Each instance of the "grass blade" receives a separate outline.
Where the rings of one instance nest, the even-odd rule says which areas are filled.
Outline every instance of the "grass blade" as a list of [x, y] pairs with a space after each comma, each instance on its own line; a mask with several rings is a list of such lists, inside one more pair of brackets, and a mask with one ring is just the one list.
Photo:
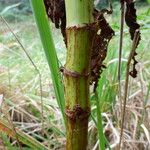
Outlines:
[[49, 24], [48, 18], [46, 14], [45, 7], [43, 1], [44, 0], [31, 0], [31, 2], [35, 18], [39, 32], [40, 36], [44, 49], [46, 56], [51, 72], [52, 80], [53, 80], [53, 84], [57, 101], [62, 113], [64, 119], [65, 121], [64, 106], [64, 92], [59, 71], [58, 59], [57, 57], [55, 48], [52, 36], [51, 30]]
[[99, 144], [100, 150], [104, 150], [105, 148], [105, 143], [106, 145], [105, 140], [105, 136], [103, 132], [102, 117], [100, 107], [100, 105], [97, 92], [95, 94], [96, 104], [97, 110], [96, 108], [97, 112], [97, 124], [98, 132], [99, 140]]

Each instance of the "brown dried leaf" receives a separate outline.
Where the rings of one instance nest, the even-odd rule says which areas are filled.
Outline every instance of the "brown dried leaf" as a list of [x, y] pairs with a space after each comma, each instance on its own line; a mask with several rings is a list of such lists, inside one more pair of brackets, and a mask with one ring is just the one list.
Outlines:
[[46, 10], [48, 16], [55, 25], [56, 28], [61, 28], [61, 31], [64, 38], [65, 44], [66, 42], [66, 35], [65, 31], [66, 27], [66, 17], [65, 8], [65, 4], [64, 0], [44, 0], [44, 2]]
[[[125, 19], [126, 23], [129, 28], [130, 36], [131, 36], [131, 40], [135, 39], [134, 38], [134, 37], [136, 30], [140, 28], [140, 26], [137, 22], [137, 17], [136, 13], [135, 4], [133, 0], [125, 0], [126, 2], [126, 8]], [[136, 64], [138, 63], [135, 58], [136, 54], [137, 55], [136, 51], [132, 59], [133, 61], [133, 67], [131, 73], [130, 71], [130, 75], [134, 78], [138, 77], [137, 76]], [[137, 42], [137, 46], [138, 46], [141, 39], [141, 38], [140, 36]]]
[[[91, 78], [90, 82], [91, 84], [94, 83], [94, 90], [96, 89], [99, 77], [102, 72], [103, 68], [106, 68], [104, 64], [103, 66], [103, 62], [106, 57], [107, 53], [107, 49], [109, 42], [114, 34], [114, 32], [105, 19], [103, 14], [106, 13], [110, 14], [111, 12], [112, 14], [112, 7], [110, 10], [104, 9], [100, 11], [94, 10], [93, 17], [94, 15], [95, 21], [95, 30], [100, 31], [100, 33], [95, 35], [93, 38], [93, 42], [91, 60]], [[66, 19], [65, 4], [64, 0], [44, 0], [45, 5], [48, 16], [54, 24], [55, 24], [56, 28], [61, 28], [61, 31], [66, 43], [66, 35], [65, 31], [66, 27]]]
[[94, 83], [94, 92], [97, 86], [98, 80], [100, 77], [101, 72], [102, 74], [103, 68], [106, 68], [104, 64], [103, 63], [104, 59], [105, 59], [107, 54], [107, 50], [109, 42], [113, 36], [114, 35], [114, 31], [113, 30], [109, 25], [104, 17], [103, 13], [96, 10], [94, 10], [94, 14], [95, 22], [97, 22], [98, 26], [98, 32], [101, 32], [96, 34], [93, 40], [92, 52], [91, 61], [91, 83], [95, 82]]

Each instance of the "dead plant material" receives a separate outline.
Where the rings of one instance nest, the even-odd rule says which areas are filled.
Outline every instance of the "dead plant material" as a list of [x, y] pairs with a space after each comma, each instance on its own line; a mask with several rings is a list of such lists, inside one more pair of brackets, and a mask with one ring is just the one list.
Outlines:
[[107, 51], [109, 42], [113, 36], [114, 35], [114, 31], [113, 30], [109, 25], [104, 16], [105, 11], [99, 11], [95, 9], [93, 14], [94, 16], [95, 21], [97, 24], [98, 29], [96, 34], [93, 39], [92, 51], [91, 60], [91, 83], [94, 83], [94, 90], [95, 92], [98, 83], [98, 79], [99, 79], [102, 72], [105, 67], [106, 69], [106, 67], [103, 63], [107, 55]]
[[55, 25], [56, 28], [61, 28], [61, 32], [64, 38], [64, 42], [66, 43], [66, 35], [65, 31], [66, 27], [66, 15], [65, 8], [65, 4], [64, 0], [44, 0], [44, 2], [46, 10], [48, 16]]
[[[110, 10], [104, 9], [100, 11], [94, 9], [93, 15], [94, 17], [95, 30], [98, 31], [94, 33], [96, 33], [93, 37], [92, 51], [91, 58], [91, 70], [90, 72], [91, 76], [90, 80], [90, 84], [93, 84], [94, 82], [94, 90], [95, 92], [98, 82], [99, 77], [100, 79], [100, 74], [101, 74], [104, 68], [106, 68], [106, 67], [103, 63], [104, 59], [105, 59], [107, 54], [107, 50], [109, 42], [114, 34], [114, 32], [112, 28], [110, 27], [108, 23], [104, 17], [104, 13], [111, 14], [112, 12], [112, 6], [109, 8], [111, 8]], [[56, 28], [61, 28], [61, 31], [64, 38], [65, 44], [67, 43], [66, 34], [65, 29], [66, 31], [66, 19], [65, 4], [64, 0], [44, 0], [45, 5], [47, 13], [48, 16], [55, 25]], [[90, 29], [93, 30], [93, 27]]]
[[121, 126], [120, 140], [119, 145], [119, 150], [121, 149], [122, 140], [123, 136], [124, 124], [125, 120], [126, 106], [128, 94], [129, 77], [130, 71], [129, 73], [131, 61], [132, 60], [135, 53], [135, 51], [137, 46], [138, 40], [139, 42], [140, 35], [139, 30], [136, 30], [134, 35], [132, 47], [131, 52], [130, 52], [127, 64], [126, 71], [125, 87], [124, 91], [125, 91], [124, 95], [123, 104], [122, 116], [121, 119], [122, 117]]
[[78, 105], [78, 104], [74, 106], [73, 110], [71, 110], [68, 108], [67, 107], [65, 113], [66, 115], [71, 121], [76, 122], [77, 120], [81, 120], [81, 121], [88, 118], [90, 114], [90, 108], [86, 109], [88, 110], [83, 110], [80, 105]]
[[[135, 32], [140, 29], [140, 26], [137, 22], [137, 17], [136, 13], [135, 4], [134, 0], [125, 0], [126, 4], [126, 8], [125, 19], [126, 23], [129, 28], [130, 36], [131, 36], [131, 40], [133, 41]], [[137, 54], [136, 50], [132, 58], [133, 62], [133, 64], [132, 71], [130, 71], [130, 75], [134, 78], [138, 77], [137, 76], [136, 64], [139, 62], [135, 59], [135, 57]], [[138, 46], [141, 39], [141, 37], [140, 37], [137, 42], [137, 46]]]

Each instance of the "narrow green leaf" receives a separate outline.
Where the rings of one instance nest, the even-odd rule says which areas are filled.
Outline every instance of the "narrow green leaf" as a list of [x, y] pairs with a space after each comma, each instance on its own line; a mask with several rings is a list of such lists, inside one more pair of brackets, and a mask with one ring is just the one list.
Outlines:
[[65, 103], [64, 98], [64, 89], [62, 84], [61, 79], [58, 62], [58, 60], [54, 44], [50, 27], [47, 15], [46, 14], [45, 8], [43, 0], [31, 0], [31, 2], [35, 18], [39, 32], [40, 36], [44, 49], [46, 56], [51, 72], [52, 80], [53, 80], [53, 84], [57, 101], [62, 113], [64, 119], [65, 121], [64, 107]]
[[100, 105], [97, 92], [95, 94], [96, 104], [97, 110], [96, 108], [97, 112], [97, 124], [98, 132], [99, 140], [99, 144], [100, 150], [104, 150], [105, 148], [106, 141], [105, 143], [106, 139], [105, 141], [105, 136], [103, 132], [102, 118], [101, 114]]

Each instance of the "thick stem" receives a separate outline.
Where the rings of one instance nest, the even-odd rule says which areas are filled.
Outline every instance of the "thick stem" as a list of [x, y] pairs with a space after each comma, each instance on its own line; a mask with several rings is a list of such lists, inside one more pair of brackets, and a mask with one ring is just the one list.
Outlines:
[[66, 10], [67, 26], [70, 27], [68, 26], [73, 26], [82, 25], [86, 23], [90, 23], [93, 22], [93, 14], [92, 16], [93, 10], [93, 0], [65, 0]]
[[65, 95], [66, 103], [67, 130], [67, 139], [66, 150], [86, 150], [87, 146], [88, 121], [88, 117], [90, 113], [89, 96], [89, 83], [91, 50], [92, 41], [94, 33], [94, 29], [92, 23], [93, 19], [92, 15], [93, 9], [93, 0], [66, 0], [66, 5], [67, 27], [66, 31], [67, 37], [67, 57], [66, 64], [64, 70]]

